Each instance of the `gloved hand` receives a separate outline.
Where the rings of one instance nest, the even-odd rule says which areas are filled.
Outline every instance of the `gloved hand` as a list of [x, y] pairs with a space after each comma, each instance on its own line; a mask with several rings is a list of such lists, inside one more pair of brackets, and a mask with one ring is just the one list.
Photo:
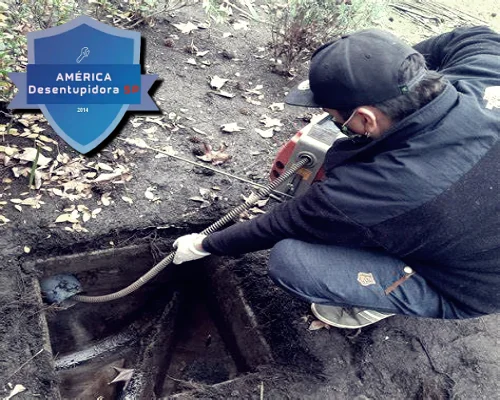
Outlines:
[[210, 253], [203, 250], [201, 244], [206, 235], [195, 233], [186, 235], [180, 237], [174, 242], [173, 247], [177, 249], [173, 261], [174, 264], [180, 264], [188, 261], [192, 261], [210, 255]]

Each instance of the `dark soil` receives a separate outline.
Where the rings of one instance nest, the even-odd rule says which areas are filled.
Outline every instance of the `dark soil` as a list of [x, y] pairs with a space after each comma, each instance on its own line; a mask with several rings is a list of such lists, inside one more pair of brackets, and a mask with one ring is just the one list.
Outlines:
[[[213, 370], [207, 376], [207, 368], [201, 371], [200, 385], [187, 386], [176, 398], [256, 398], [324, 399], [494, 399], [500, 392], [499, 316], [492, 316], [465, 321], [447, 321], [393, 317], [358, 332], [337, 329], [309, 331], [309, 307], [273, 285], [267, 274], [267, 251], [238, 258], [221, 258], [211, 269], [213, 277], [222, 274], [229, 288], [241, 290], [255, 318], [240, 339], [250, 347], [252, 332], [260, 331], [269, 347], [269, 354], [249, 354], [255, 363], [242, 375], [225, 383], [212, 384], [222, 375], [234, 378], [234, 371]], [[10, 205], [1, 211], [11, 222], [0, 228], [0, 395], [9, 394], [7, 383], [23, 385], [28, 389], [14, 399], [58, 398], [59, 392], [52, 353], [44, 341], [43, 313], [47, 307], [40, 302], [33, 279], [45, 274], [28, 261], [96, 249], [106, 249], [134, 244], [148, 244], [155, 260], [160, 260], [177, 235], [200, 231], [241, 201], [240, 195], [250, 193], [250, 185], [167, 158], [154, 158], [155, 154], [126, 145], [116, 138], [136, 137], [149, 138], [143, 131], [150, 123], [134, 129], [129, 121], [99, 151], [87, 156], [88, 161], [106, 160], [112, 150], [125, 149], [133, 177], [127, 184], [96, 187], [93, 198], [79, 202], [95, 209], [101, 193], [111, 190], [115, 202], [86, 224], [89, 233], [68, 232], [52, 223], [68, 203], [44, 192], [42, 199], [47, 203], [37, 210], [26, 207], [21, 214]], [[250, 31], [235, 30], [230, 26], [221, 26], [184, 35], [170, 24], [205, 18], [198, 8], [190, 8], [160, 20], [154, 27], [140, 27], [146, 43], [143, 62], [148, 73], [158, 73], [162, 81], [154, 97], [165, 115], [172, 113], [181, 116], [179, 129], [158, 129], [151, 144], [160, 147], [170, 144], [181, 155], [196, 160], [192, 153], [203, 141], [217, 148], [223, 141], [233, 159], [217, 168], [264, 184], [278, 147], [306, 123], [301, 118], [308, 110], [287, 108], [282, 112], [273, 112], [268, 107], [271, 103], [282, 102], [285, 92], [306, 77], [307, 65], [299, 66], [295, 80], [272, 72], [271, 54], [266, 47], [268, 32], [252, 21]], [[272, 139], [263, 139], [253, 129], [263, 127], [258, 121], [263, 114], [279, 118], [284, 125]], [[0, 200], [18, 197], [28, 187], [25, 179], [17, 179], [10, 185], [0, 184]], [[199, 194], [199, 188], [219, 187], [218, 196], [207, 208], [200, 209], [200, 203], [188, 199]], [[212, 93], [208, 81], [216, 75], [230, 80], [224, 89], [237, 95], [230, 100]], [[249, 104], [241, 95], [258, 85], [263, 85], [261, 105]], [[193, 55], [185, 52], [192, 42], [201, 51], [210, 50], [195, 66], [185, 63]], [[149, 202], [143, 195], [148, 186], [156, 186], [162, 202]], [[220, 132], [220, 125], [235, 122], [246, 130], [230, 134]], [[7, 142], [27, 146], [25, 139], [6, 137]], [[59, 140], [60, 152], [78, 155]], [[0, 178], [12, 177], [11, 169], [1, 167]], [[132, 206], [119, 199], [124, 195], [135, 198]], [[209, 66], [202, 68], [201, 60], [211, 61]], [[23, 251], [24, 245], [32, 248], [29, 255]], [[220, 303], [224, 303], [224, 293], [218, 293]], [[207, 136], [194, 132], [193, 127], [205, 132]], [[57, 138], [49, 127], [47, 135]], [[233, 293], [228, 289], [228, 305]], [[224, 318], [231, 320], [229, 308]], [[234, 35], [224, 38], [226, 30]], [[199, 371], [193, 370], [190, 377], [196, 376]]]

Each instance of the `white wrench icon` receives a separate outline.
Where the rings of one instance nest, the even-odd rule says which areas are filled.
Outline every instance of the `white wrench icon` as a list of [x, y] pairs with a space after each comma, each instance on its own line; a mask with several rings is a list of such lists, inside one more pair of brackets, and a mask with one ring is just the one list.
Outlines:
[[84, 58], [89, 56], [90, 52], [91, 51], [87, 48], [89, 47], [83, 47], [79, 56], [76, 61], [78, 63], [80, 63]]

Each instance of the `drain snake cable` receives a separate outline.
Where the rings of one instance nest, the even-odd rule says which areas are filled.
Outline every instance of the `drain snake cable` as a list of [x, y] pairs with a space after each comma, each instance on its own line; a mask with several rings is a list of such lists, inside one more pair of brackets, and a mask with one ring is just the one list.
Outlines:
[[[312, 162], [307, 156], [302, 158], [285, 171], [282, 175], [263, 188], [258, 189], [256, 193], [252, 193], [246, 201], [232, 210], [201, 232], [201, 234], [208, 235], [215, 232], [228, 223], [232, 221], [242, 213], [252, 207], [255, 203], [261, 199], [266, 198], [280, 185], [288, 179], [301, 168]], [[105, 295], [96, 296], [80, 295], [75, 295], [70, 299], [78, 302], [91, 303], [101, 303], [115, 300], [127, 296], [141, 287], [153, 278], [166, 267], [171, 264], [174, 258], [175, 251], [173, 251], [141, 277], [128, 286], [116, 292]]]

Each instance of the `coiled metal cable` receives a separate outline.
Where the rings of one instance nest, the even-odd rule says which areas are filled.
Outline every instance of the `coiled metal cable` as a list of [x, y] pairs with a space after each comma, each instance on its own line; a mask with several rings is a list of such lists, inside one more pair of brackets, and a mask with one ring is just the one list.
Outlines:
[[[250, 208], [259, 200], [268, 196], [274, 190], [288, 179], [302, 167], [311, 162], [310, 158], [304, 157], [290, 167], [279, 177], [264, 188], [259, 189], [256, 194], [251, 194], [244, 204], [236, 207], [207, 228], [201, 232], [201, 234], [208, 235], [218, 230], [228, 223], [232, 221], [242, 213]], [[96, 296], [80, 295], [74, 295], [71, 299], [78, 302], [93, 303], [101, 303], [115, 300], [123, 297], [137, 290], [153, 278], [167, 266], [172, 263], [176, 251], [173, 251], [157, 264], [153, 267], [145, 274], [128, 286], [116, 292], [105, 295]]]

